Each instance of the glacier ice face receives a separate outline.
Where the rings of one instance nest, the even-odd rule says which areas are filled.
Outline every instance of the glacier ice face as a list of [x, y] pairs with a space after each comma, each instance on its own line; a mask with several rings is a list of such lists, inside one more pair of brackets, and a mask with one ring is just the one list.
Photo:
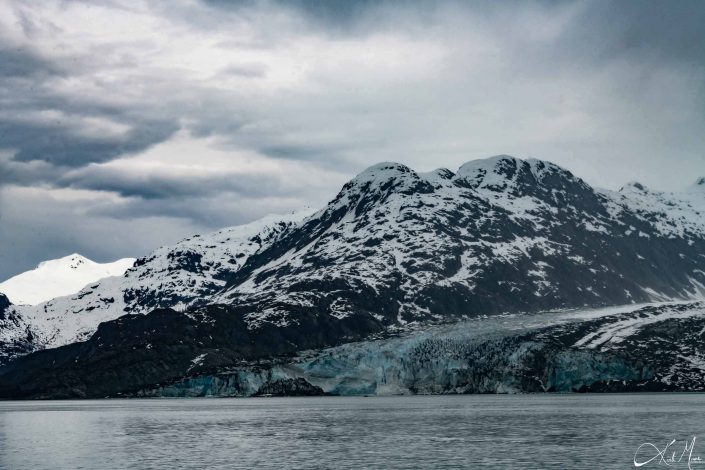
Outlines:
[[[658, 304], [583, 311], [555, 312], [524, 316], [514, 315], [480, 319], [440, 326], [394, 338], [345, 344], [337, 347], [303, 353], [294, 360], [273, 362], [211, 375], [190, 377], [165, 386], [141, 391], [141, 396], [253, 396], [270, 382], [285, 380], [303, 380], [331, 395], [372, 395], [547, 392], [647, 390], [698, 390], [704, 387], [693, 372], [693, 367], [705, 368], [701, 353], [677, 361], [678, 356], [688, 347], [700, 347], [697, 338], [688, 335], [694, 321], [702, 328], [705, 324], [705, 303]], [[609, 335], [612, 341], [604, 340], [599, 348], [581, 338]], [[659, 343], [656, 347], [645, 346], [640, 339], [645, 335]], [[632, 325], [627, 333], [622, 326], [626, 324]]]

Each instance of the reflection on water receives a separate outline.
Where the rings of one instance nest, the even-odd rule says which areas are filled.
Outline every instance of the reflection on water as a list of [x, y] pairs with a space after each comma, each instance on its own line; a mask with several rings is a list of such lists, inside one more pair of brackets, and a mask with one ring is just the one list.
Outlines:
[[[645, 441], [664, 446], [672, 439], [684, 440], [699, 435], [693, 455], [705, 455], [705, 394], [627, 394], [619, 395], [560, 395], [273, 398], [232, 399], [55, 401], [45, 402], [0, 402], [0, 469], [216, 468], [504, 468], [633, 468], [634, 451]], [[642, 468], [657, 468], [656, 461]], [[670, 468], [688, 468], [684, 463]]]

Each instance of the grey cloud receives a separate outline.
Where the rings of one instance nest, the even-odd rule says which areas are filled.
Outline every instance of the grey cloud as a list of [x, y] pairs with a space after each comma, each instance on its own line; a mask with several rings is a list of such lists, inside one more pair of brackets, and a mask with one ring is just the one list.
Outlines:
[[63, 175], [58, 181], [58, 185], [65, 187], [115, 192], [124, 197], [135, 197], [143, 199], [163, 199], [187, 197], [202, 197], [213, 196], [227, 192], [255, 198], [270, 196], [274, 197], [290, 194], [296, 189], [286, 188], [278, 175], [260, 174], [240, 174], [229, 172], [217, 174], [200, 175], [186, 174], [178, 175], [156, 174], [143, 174], [139, 172], [125, 172], [93, 166]]
[[251, 64], [232, 64], [224, 69], [220, 72], [225, 75], [233, 75], [241, 77], [252, 78], [260, 78], [266, 76], [267, 68], [262, 64], [258, 64], [255, 63]]
[[339, 162], [340, 158], [337, 154], [341, 149], [339, 147], [320, 145], [302, 144], [287, 144], [283, 143], [278, 145], [263, 145], [257, 149], [268, 156], [276, 158], [309, 161], [331, 160]]
[[65, 168], [55, 166], [43, 161], [21, 162], [13, 160], [9, 153], [4, 155], [0, 154], [0, 188], [5, 184], [11, 184], [23, 186], [31, 186], [52, 183], [61, 177], [66, 170]]
[[[512, 15], [519, 10], [534, 10], [555, 13], [571, 8], [579, 10], [571, 25], [556, 44], [546, 44], [541, 53], [556, 53], [569, 52], [574, 60], [582, 58], [603, 61], [626, 55], [651, 56], [654, 60], [681, 61], [702, 65], [705, 49], [702, 26], [705, 22], [705, 5], [699, 0], [684, 0], [673, 2], [662, 0], [629, 0], [619, 1], [597, 0], [589, 2], [544, 0], [529, 2], [514, 0], [502, 2], [466, 2], [458, 0], [416, 0], [412, 1], [376, 0], [295, 0], [253, 1], [201, 0], [205, 4], [221, 10], [238, 14], [248, 9], [282, 9], [300, 13], [317, 31], [333, 34], [362, 35], [381, 30], [386, 31], [408, 28], [410, 24], [421, 28], [429, 26], [448, 10], [459, 16], [454, 19], [462, 21], [472, 17], [493, 23], [505, 34], [512, 35]], [[539, 29], [544, 25], [536, 24], [534, 28]]]
[[217, 195], [197, 196], [184, 195], [172, 198], [141, 200], [132, 197], [118, 204], [98, 206], [89, 210], [86, 215], [91, 218], [128, 221], [149, 218], [165, 217], [176, 220], [181, 220], [184, 225], [195, 227], [189, 235], [214, 231], [224, 227], [250, 222], [270, 213], [284, 213], [303, 208], [312, 200], [299, 197], [277, 197], [272, 195], [262, 198], [229, 193]]
[[32, 52], [19, 48], [12, 49], [4, 48], [0, 50], [0, 79], [19, 78], [36, 78], [41, 76], [60, 75], [63, 73], [61, 67], [51, 61], [45, 59]]
[[388, 27], [390, 21], [394, 21], [389, 14], [394, 9], [398, 20], [402, 12], [410, 12], [414, 14], [421, 10], [427, 13], [435, 11], [439, 4], [448, 3], [435, 0], [420, 0], [412, 1], [390, 0], [275, 0], [271, 1], [253, 0], [232, 1], [224, 0], [202, 0], [202, 3], [220, 11], [236, 15], [243, 15], [250, 11], [285, 11], [300, 17], [306, 24], [307, 28], [315, 28], [317, 32], [335, 36], [344, 36], [366, 34], [370, 33], [374, 27]]
[[602, 46], [608, 54], [615, 56], [634, 54], [649, 56], [654, 60], [683, 61], [703, 65], [705, 54], [705, 41], [703, 41], [703, 24], [705, 24], [705, 5], [699, 0], [685, 0], [674, 2], [655, 0], [610, 2], [603, 0], [588, 3], [585, 13], [574, 29], [576, 40], [591, 37], [595, 39], [601, 38]]
[[24, 162], [40, 160], [49, 162], [56, 165], [70, 167], [81, 166], [94, 162], [104, 162], [128, 154], [143, 150], [156, 143], [164, 141], [178, 129], [178, 125], [169, 121], [133, 122], [133, 129], [124, 136], [119, 137], [83, 137], [75, 134], [57, 121], [54, 125], [45, 125], [14, 121], [6, 118], [0, 120], [0, 142], [5, 149], [16, 149], [14, 160]]

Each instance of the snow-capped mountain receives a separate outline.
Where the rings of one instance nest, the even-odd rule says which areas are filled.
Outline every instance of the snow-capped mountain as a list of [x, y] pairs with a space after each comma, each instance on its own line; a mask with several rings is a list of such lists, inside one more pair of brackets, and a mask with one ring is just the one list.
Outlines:
[[661, 299], [699, 297], [705, 290], [705, 214], [678, 199], [659, 193], [615, 193], [597, 191], [567, 171], [551, 163], [503, 156], [465, 163], [456, 174], [444, 169], [421, 175], [400, 164], [386, 163], [371, 167], [347, 184], [335, 199], [301, 227], [254, 256], [231, 278], [226, 289], [215, 297], [217, 302], [245, 307], [250, 329], [267, 322], [280, 326], [296, 322], [299, 310], [312, 309], [339, 319], [365, 313], [384, 328], [414, 322], [495, 313], [631, 303]]
[[[254, 360], [294, 354], [303, 349], [325, 347], [442, 322], [456, 321], [486, 315], [614, 305], [674, 299], [698, 299], [705, 294], [705, 196], [701, 183], [680, 194], [650, 191], [637, 183], [616, 191], [596, 190], [566, 170], [548, 162], [499, 156], [466, 163], [455, 173], [446, 169], [420, 174], [403, 165], [388, 162], [372, 166], [350, 181], [326, 207], [304, 219], [279, 223], [272, 220], [192, 238], [139, 260], [120, 278], [111, 278], [89, 285], [76, 295], [57, 299], [35, 307], [8, 306], [0, 321], [0, 340], [6, 357], [86, 339], [90, 341], [30, 355], [11, 364], [5, 380], [41, 366], [49, 358], [56, 363], [52, 370], [36, 376], [55, 384], [70, 368], [75, 393], [96, 396], [132, 390]], [[85, 367], [86, 362], [105, 365], [105, 370]]]
[[135, 263], [135, 258], [125, 258], [109, 263], [97, 263], [79, 254], [74, 254], [57, 259], [42, 262], [34, 269], [17, 275], [5, 281], [0, 284], [0, 292], [6, 295], [13, 304], [20, 305], [36, 305], [56, 297], [70, 295], [75, 293], [88, 284], [109, 276], [120, 276]]
[[[229, 273], [238, 269], [248, 257], [292, 227], [309, 213], [303, 212], [282, 216], [269, 216], [249, 224], [227, 228], [202, 236], [198, 235], [184, 240], [173, 246], [159, 248], [149, 255], [132, 261], [131, 266], [122, 276], [106, 278], [89, 284], [75, 294], [55, 298], [35, 306], [19, 305], [10, 307], [21, 320], [19, 325], [3, 328], [0, 318], [0, 344], [14, 341], [18, 330], [31, 332], [33, 350], [57, 346], [84, 339], [94, 332], [101, 322], [112, 320], [126, 314], [142, 314], [157, 308], [172, 308], [181, 311], [193, 305], [205, 302], [225, 285], [225, 278]], [[0, 347], [0, 358], [4, 355]], [[22, 333], [20, 337], [25, 338], [26, 334]]]

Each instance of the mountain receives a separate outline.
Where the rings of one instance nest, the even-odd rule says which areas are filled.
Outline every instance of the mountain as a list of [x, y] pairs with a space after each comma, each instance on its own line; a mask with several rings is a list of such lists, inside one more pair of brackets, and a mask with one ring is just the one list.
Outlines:
[[249, 256], [290, 228], [307, 214], [303, 212], [286, 216], [270, 216], [246, 225], [226, 228], [205, 236], [197, 235], [182, 241], [171, 247], [161, 247], [149, 255], [135, 260], [132, 266], [121, 276], [106, 278], [89, 284], [75, 294], [56, 298], [35, 306], [23, 305], [11, 306], [18, 322], [4, 327], [0, 320], [0, 361], [14, 356], [6, 353], [20, 337], [24, 343], [27, 331], [33, 339], [21, 349], [35, 350], [58, 346], [85, 339], [94, 333], [100, 322], [112, 320], [126, 314], [146, 313], [157, 308], [170, 308], [181, 310], [206, 301], [225, 285], [224, 276], [238, 269]]
[[56, 297], [69, 295], [75, 293], [88, 284], [109, 276], [120, 276], [135, 263], [135, 258], [125, 258], [109, 263], [97, 263], [76, 253], [62, 258], [42, 262], [34, 269], [17, 275], [5, 281], [0, 284], [0, 291], [8, 297], [12, 303], [17, 304], [36, 305]]
[[245, 307], [248, 324], [252, 329], [265, 322], [282, 325], [295, 320], [298, 311], [312, 308], [340, 319], [363, 313], [380, 323], [380, 328], [402, 326], [408, 323], [494, 313], [644, 302], [660, 298], [686, 298], [699, 295], [705, 280], [702, 270], [705, 241], [705, 216], [696, 210], [682, 205], [682, 212], [649, 209], [647, 203], [630, 201], [628, 194], [597, 191], [566, 170], [546, 162], [501, 156], [464, 164], [456, 174], [444, 169], [423, 176], [400, 164], [381, 164], [370, 168], [348, 183], [333, 201], [299, 228], [249, 259], [215, 298], [215, 302]]
[[[325, 208], [301, 220], [259, 223], [190, 239], [139, 260], [122, 278], [110, 278], [85, 288], [77, 295], [53, 300], [37, 307], [9, 306], [0, 322], [0, 342], [7, 365], [0, 370], [0, 396], [71, 397], [143, 393], [191, 377], [205, 377], [299, 355], [303, 350], [325, 348], [392, 335], [402, 335], [440, 323], [455, 323], [490, 316], [673, 300], [701, 299], [705, 291], [705, 196], [699, 183], [684, 193], [660, 193], [634, 182], [618, 191], [596, 190], [567, 170], [548, 162], [499, 156], [466, 163], [455, 173], [443, 168], [423, 175], [397, 163], [375, 164], [350, 181]], [[270, 382], [265, 390], [285, 389], [287, 384]]]

